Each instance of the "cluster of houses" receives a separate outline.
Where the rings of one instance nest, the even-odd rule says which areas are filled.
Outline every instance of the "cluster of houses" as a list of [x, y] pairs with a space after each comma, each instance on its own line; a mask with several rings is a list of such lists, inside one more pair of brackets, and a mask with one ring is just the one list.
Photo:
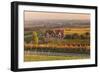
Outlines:
[[45, 37], [48, 38], [56, 38], [63, 39], [64, 37], [64, 29], [53, 29], [51, 30], [47, 30], [45, 33]]

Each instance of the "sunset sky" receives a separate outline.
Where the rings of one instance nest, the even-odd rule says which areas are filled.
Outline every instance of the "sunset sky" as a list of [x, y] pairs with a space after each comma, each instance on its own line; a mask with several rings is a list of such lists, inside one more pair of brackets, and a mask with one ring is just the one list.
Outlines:
[[74, 13], [58, 13], [54, 12], [56, 13], [52, 12], [35, 12], [29, 11], [25, 11], [24, 13], [25, 21], [39, 20], [43, 20], [54, 19], [62, 19], [66, 20], [64, 19], [69, 20], [89, 20], [90, 18], [90, 14]]

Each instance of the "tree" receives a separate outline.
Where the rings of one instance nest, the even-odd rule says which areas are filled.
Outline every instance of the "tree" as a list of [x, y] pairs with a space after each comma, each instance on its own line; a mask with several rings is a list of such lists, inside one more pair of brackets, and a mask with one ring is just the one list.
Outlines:
[[90, 33], [88, 32], [86, 32], [85, 35], [88, 40], [90, 37]]
[[72, 38], [75, 39], [79, 38], [79, 35], [77, 33], [73, 33], [75, 34], [72, 34]]
[[69, 34], [65, 35], [64, 39], [71, 39], [73, 37]]
[[87, 36], [91, 34], [88, 32], [86, 32], [85, 35], [87, 35]]
[[37, 32], [34, 31], [33, 34], [33, 45], [34, 43], [37, 47], [38, 43], [38, 39]]
[[81, 39], [85, 39], [85, 35], [83, 34], [81, 34], [80, 37]]

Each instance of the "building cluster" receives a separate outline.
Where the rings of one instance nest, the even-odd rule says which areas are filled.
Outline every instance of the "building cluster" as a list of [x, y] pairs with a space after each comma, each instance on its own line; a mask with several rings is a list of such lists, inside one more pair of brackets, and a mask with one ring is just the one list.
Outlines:
[[62, 29], [55, 29], [51, 30], [47, 30], [45, 34], [45, 37], [48, 38], [56, 38], [63, 39], [64, 37], [64, 30]]

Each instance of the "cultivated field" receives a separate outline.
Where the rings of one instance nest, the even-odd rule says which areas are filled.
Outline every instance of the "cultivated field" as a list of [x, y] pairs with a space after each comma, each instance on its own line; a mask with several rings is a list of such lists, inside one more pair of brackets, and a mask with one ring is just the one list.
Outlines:
[[85, 59], [90, 58], [90, 28], [88, 27], [66, 27], [62, 28], [50, 28], [52, 29], [41, 28], [38, 30], [37, 30], [33, 28], [35, 30], [25, 30], [24, 37], [24, 46], [25, 50], [24, 61], [40, 61], [57, 60], [66, 60]]
[[24, 57], [25, 59], [24, 60], [25, 62], [32, 61], [43, 61], [56, 60], [71, 60], [84, 59], [88, 59], [89, 57], [89, 55], [85, 55], [75, 56], [76, 55], [70, 56], [54, 56], [40, 55], [25, 55]]

